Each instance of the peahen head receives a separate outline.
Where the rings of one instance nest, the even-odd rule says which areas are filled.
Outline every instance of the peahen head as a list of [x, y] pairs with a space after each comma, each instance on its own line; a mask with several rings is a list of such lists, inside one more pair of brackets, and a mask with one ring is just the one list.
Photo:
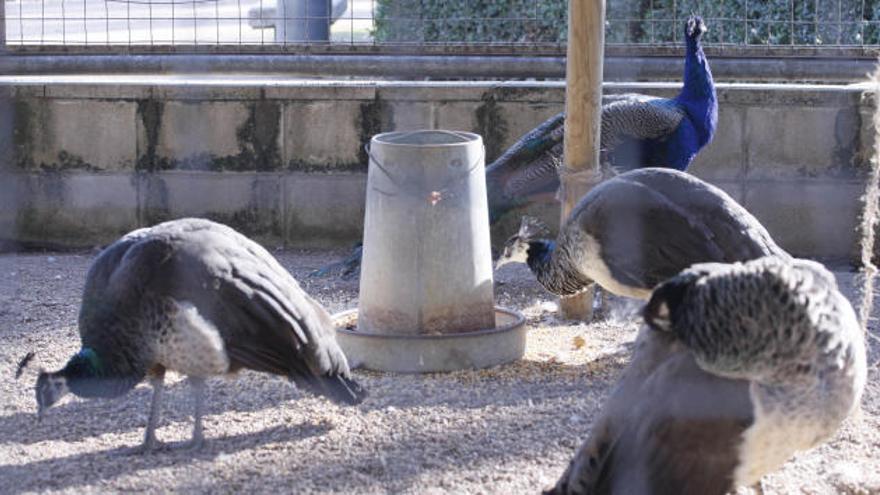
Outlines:
[[700, 274], [692, 270], [687, 270], [662, 283], [654, 289], [651, 296], [642, 313], [645, 321], [653, 330], [666, 331], [672, 331], [675, 323], [678, 311], [681, 307], [688, 290], [700, 278]]
[[35, 388], [37, 405], [38, 420], [42, 419], [44, 412], [52, 406], [68, 393], [67, 381], [65, 377], [60, 375], [60, 372], [53, 373], [41, 372], [38, 377]]
[[694, 43], [700, 41], [704, 33], [708, 31], [708, 30], [701, 16], [692, 16], [688, 18], [686, 25], [685, 36], [687, 41]]
[[101, 374], [101, 362], [96, 352], [89, 348], [83, 348], [80, 352], [74, 355], [62, 369], [56, 372], [40, 372], [35, 387], [38, 412], [38, 419], [42, 418], [44, 412], [55, 404], [68, 393], [72, 391], [78, 395], [81, 390], [88, 388], [88, 383]]
[[508, 263], [526, 263], [529, 256], [529, 251], [533, 243], [540, 237], [547, 234], [548, 230], [544, 224], [535, 218], [527, 217], [523, 217], [521, 223], [519, 231], [508, 239], [505, 243], [501, 256], [495, 262], [495, 270]]

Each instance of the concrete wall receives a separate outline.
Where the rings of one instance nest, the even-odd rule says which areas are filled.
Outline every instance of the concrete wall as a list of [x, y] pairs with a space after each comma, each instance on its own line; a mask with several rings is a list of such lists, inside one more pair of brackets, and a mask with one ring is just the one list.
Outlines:
[[[490, 161], [521, 135], [563, 108], [564, 88], [561, 83], [457, 83], [300, 81], [277, 79], [229, 79], [120, 76], [95, 82], [83, 77], [0, 77], [0, 131], [8, 136], [0, 147], [0, 239], [40, 244], [81, 246], [104, 243], [133, 228], [184, 215], [201, 215], [224, 221], [263, 241], [298, 246], [332, 245], [352, 242], [360, 237], [364, 209], [366, 160], [363, 145], [377, 132], [423, 128], [471, 130], [484, 136]], [[717, 138], [696, 160], [691, 172], [724, 188], [758, 217], [784, 247], [799, 255], [844, 258], [855, 252], [859, 203], [874, 135], [870, 118], [874, 105], [861, 86], [719, 85], [720, 120]], [[637, 92], [672, 96], [675, 84], [607, 84], [606, 92]], [[543, 216], [554, 216], [552, 208], [543, 207]], [[505, 224], [507, 229], [517, 222], [513, 216]]]

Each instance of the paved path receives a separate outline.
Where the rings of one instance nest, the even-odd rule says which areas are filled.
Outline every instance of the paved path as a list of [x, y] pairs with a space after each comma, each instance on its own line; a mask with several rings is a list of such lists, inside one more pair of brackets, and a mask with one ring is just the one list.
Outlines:
[[[254, 29], [249, 25], [248, 16], [251, 9], [275, 7], [276, 0], [198, 0], [191, 2], [169, 0], [6, 0], [7, 41], [11, 44], [173, 44], [199, 44], [274, 43], [273, 29]], [[332, 27], [331, 38], [335, 41], [369, 41], [374, 0], [349, 0], [349, 7]]]

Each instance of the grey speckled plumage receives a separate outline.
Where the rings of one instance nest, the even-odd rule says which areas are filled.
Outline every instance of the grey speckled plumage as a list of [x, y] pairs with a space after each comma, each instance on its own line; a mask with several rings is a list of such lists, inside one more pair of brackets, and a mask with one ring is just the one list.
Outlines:
[[839, 291], [832, 274], [816, 262], [768, 257], [741, 264], [698, 264], [658, 287], [643, 312], [647, 326], [640, 332], [633, 360], [613, 390], [591, 432], [551, 494], [723, 494], [739, 486], [752, 485], [787, 461], [795, 452], [811, 448], [831, 437], [859, 402], [867, 377], [864, 337], [851, 305]]
[[327, 311], [307, 294], [267, 250], [227, 226], [201, 219], [181, 219], [134, 231], [107, 247], [94, 261], [87, 276], [79, 320], [79, 329], [83, 349], [60, 372], [42, 375], [36, 390], [41, 413], [68, 390], [82, 397], [111, 397], [123, 394], [148, 375], [155, 389], [144, 449], [149, 450], [157, 443], [154, 436], [161, 401], [163, 376], [166, 368], [188, 375], [194, 380], [197, 408], [194, 443], [201, 443], [200, 400], [205, 378], [244, 368], [286, 376], [301, 388], [347, 405], [361, 402], [366, 393], [351, 378], [346, 358], [335, 340], [335, 327]]
[[[794, 260], [790, 265], [768, 258], [744, 265], [697, 264], [659, 287], [646, 310], [649, 319], [665, 312], [669, 313], [664, 323], [652, 322], [657, 327], [667, 326], [690, 348], [703, 368], [722, 376], [757, 380], [765, 384], [786, 383], [799, 376], [814, 378], [812, 374], [841, 366], [848, 359], [842, 353], [848, 352], [846, 333], [850, 315], [842, 310], [850, 304], [839, 296], [835, 279], [821, 264], [806, 260]], [[659, 308], [664, 303], [669, 309]]]
[[[511, 173], [503, 182], [503, 190], [489, 192], [489, 198], [515, 198], [527, 195], [531, 196], [544, 194], [552, 198], [559, 186], [559, 168], [562, 164], [564, 129], [564, 111], [550, 118], [521, 138], [496, 159], [494, 163], [506, 163], [514, 157], [525, 154], [534, 158], [527, 167], [505, 169], [504, 173]], [[495, 170], [491, 170], [487, 166], [487, 186], [491, 188], [500, 182], [494, 179]]]
[[685, 116], [684, 112], [672, 104], [668, 99], [633, 93], [621, 95], [602, 107], [601, 134], [601, 150], [614, 149], [627, 140], [641, 140], [654, 139], [671, 134], [678, 126]]
[[542, 240], [522, 230], [508, 240], [498, 266], [510, 261], [527, 262], [546, 289], [559, 295], [567, 295], [584, 289], [594, 280], [607, 290], [618, 295], [646, 299], [657, 284], [695, 263], [744, 261], [770, 255], [789, 257], [774, 241], [761, 223], [722, 190], [686, 173], [664, 168], [644, 168], [621, 174], [596, 186], [574, 208], [554, 241]]

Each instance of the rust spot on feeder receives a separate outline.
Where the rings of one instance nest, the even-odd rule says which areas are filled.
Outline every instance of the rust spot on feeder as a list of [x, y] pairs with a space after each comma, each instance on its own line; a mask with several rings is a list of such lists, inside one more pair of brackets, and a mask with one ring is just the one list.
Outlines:
[[437, 191], [432, 191], [429, 196], [428, 201], [430, 202], [431, 206], [435, 206], [437, 203], [443, 199], [443, 196], [441, 192]]

